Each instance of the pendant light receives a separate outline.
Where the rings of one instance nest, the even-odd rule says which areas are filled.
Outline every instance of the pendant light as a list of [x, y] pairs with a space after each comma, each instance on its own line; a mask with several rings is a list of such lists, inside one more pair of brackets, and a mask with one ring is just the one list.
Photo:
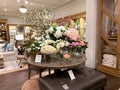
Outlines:
[[26, 13], [27, 12], [27, 8], [23, 5], [23, 0], [22, 0], [22, 4], [19, 9], [20, 12], [22, 13]]

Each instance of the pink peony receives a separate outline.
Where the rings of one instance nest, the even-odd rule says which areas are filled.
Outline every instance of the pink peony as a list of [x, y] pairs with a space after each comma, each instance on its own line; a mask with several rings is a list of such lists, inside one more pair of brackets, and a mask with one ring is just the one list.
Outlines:
[[68, 45], [75, 47], [76, 47], [80, 45], [80, 43], [78, 42], [73, 42]]
[[72, 28], [68, 28], [67, 32], [66, 36], [67, 34], [67, 38], [68, 37], [72, 40], [77, 41], [79, 38], [80, 37], [78, 31], [76, 29]]

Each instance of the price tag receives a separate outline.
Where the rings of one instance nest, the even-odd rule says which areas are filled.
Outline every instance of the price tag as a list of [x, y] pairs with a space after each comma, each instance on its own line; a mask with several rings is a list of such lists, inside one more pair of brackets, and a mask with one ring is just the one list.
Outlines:
[[63, 90], [68, 90], [69, 88], [67, 84], [65, 84], [61, 86], [65, 89]]
[[68, 73], [72, 81], [73, 80], [75, 79], [75, 76], [72, 70], [69, 70]]
[[35, 60], [35, 62], [41, 62], [42, 56], [43, 55], [36, 55]]

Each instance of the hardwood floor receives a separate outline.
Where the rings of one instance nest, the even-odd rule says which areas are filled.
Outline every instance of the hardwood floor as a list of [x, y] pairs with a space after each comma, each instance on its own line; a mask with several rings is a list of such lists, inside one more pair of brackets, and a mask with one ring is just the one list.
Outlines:
[[[27, 79], [28, 75], [28, 71], [26, 70], [22, 70], [24, 71], [20, 71], [16, 72], [3, 75], [0, 75], [0, 90], [21, 90], [21, 88], [23, 84]], [[119, 90], [120, 86], [120, 78], [109, 75], [107, 75], [107, 84], [105, 88], [105, 90]]]
[[23, 84], [27, 79], [28, 75], [28, 71], [26, 70], [22, 70], [24, 71], [20, 71], [16, 72], [3, 75], [0, 75], [0, 90], [21, 90], [21, 88]]

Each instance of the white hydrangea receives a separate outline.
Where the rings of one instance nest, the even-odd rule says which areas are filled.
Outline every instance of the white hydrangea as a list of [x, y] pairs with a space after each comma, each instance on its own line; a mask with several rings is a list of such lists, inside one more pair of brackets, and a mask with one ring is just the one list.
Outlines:
[[64, 47], [65, 45], [65, 43], [63, 41], [59, 43], [60, 47]]
[[53, 54], [57, 52], [56, 48], [54, 48], [54, 47], [50, 45], [45, 45], [47, 46], [43, 46], [41, 49], [41, 53], [46, 54]]
[[59, 44], [57, 44], [56, 47], [57, 51], [61, 50], [59, 49], [61, 48]]
[[67, 41], [65, 41], [65, 46], [69, 46], [69, 42]]
[[45, 40], [44, 42], [46, 45], [54, 43], [54, 41], [50, 39], [49, 40]]
[[59, 30], [57, 30], [54, 35], [57, 39], [58, 38], [62, 37], [62, 32]]
[[52, 26], [51, 28], [50, 26], [49, 31], [51, 33], [54, 31]]

